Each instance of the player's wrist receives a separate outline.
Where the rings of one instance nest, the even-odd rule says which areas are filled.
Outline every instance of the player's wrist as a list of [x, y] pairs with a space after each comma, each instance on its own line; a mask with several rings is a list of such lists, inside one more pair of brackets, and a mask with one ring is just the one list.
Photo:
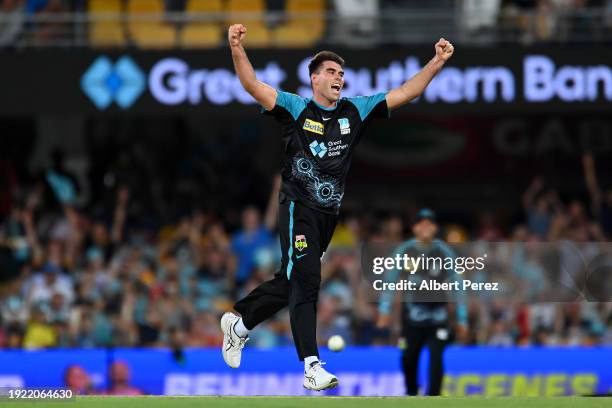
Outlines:
[[433, 63], [436, 65], [444, 65], [446, 61], [441, 55], [437, 54], [436, 54], [433, 59]]

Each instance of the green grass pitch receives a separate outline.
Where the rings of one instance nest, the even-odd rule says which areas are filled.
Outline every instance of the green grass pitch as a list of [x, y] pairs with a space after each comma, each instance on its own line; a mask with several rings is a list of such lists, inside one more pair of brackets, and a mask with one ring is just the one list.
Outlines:
[[394, 397], [238, 397], [170, 397], [148, 396], [146, 397], [77, 397], [76, 400], [61, 402], [22, 402], [1, 404], [6, 407], [24, 408], [28, 407], [73, 408], [231, 408], [236, 407], [259, 408], [341, 408], [353, 407], [362, 408], [476, 408], [513, 408], [517, 407], [552, 408], [597, 408], [612, 407], [612, 398], [567, 397], [563, 398], [521, 398], [517, 397], [499, 398], [465, 397], [461, 398], [451, 397], [430, 398], [412, 397], [408, 398]]

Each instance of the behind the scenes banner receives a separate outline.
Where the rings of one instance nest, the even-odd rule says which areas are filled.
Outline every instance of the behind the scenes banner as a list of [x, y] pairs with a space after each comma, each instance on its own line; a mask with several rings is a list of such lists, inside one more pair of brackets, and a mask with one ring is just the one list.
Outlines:
[[[338, 388], [322, 393], [303, 390], [303, 372], [293, 347], [259, 350], [247, 347], [239, 370], [229, 368], [224, 363], [219, 349], [186, 349], [179, 360], [171, 350], [153, 349], [124, 349], [24, 351], [0, 351], [0, 387], [66, 387], [66, 370], [72, 366], [79, 365], [92, 381], [91, 393], [103, 394], [107, 386], [108, 365], [118, 360], [129, 367], [131, 375], [129, 383], [145, 394], [164, 395], [329, 395], [352, 396], [392, 396], [405, 395], [404, 382], [400, 363], [401, 351], [392, 347], [356, 347], [337, 353], [321, 350], [321, 358], [336, 368], [340, 383]], [[515, 348], [493, 347], [477, 348], [450, 347], [445, 354], [445, 375], [442, 394], [453, 396], [478, 395], [493, 397], [498, 396], [555, 396], [607, 394], [612, 388], [612, 371], [608, 368], [612, 357], [612, 349], [604, 347], [587, 347]], [[419, 368], [420, 384], [427, 388], [427, 358]]]
[[[259, 112], [253, 100], [242, 88], [233, 70], [229, 49], [221, 48], [216, 50], [145, 52], [130, 50], [106, 52], [90, 50], [5, 52], [0, 54], [1, 78], [0, 115], [60, 113], [72, 114], [103, 113], [146, 114], [229, 114], [255, 115]], [[501, 48], [457, 48], [456, 55], [430, 85], [423, 96], [399, 113], [505, 113], [525, 111], [534, 112], [601, 112], [607, 109], [612, 99], [612, 54], [597, 46], [568, 50], [561, 47], [531, 47], [505, 46]], [[336, 49], [346, 59], [344, 96], [367, 95], [386, 91], [398, 86], [419, 71], [433, 55], [433, 46], [387, 50], [358, 50]], [[260, 79], [277, 88], [309, 97], [310, 89], [307, 63], [316, 50], [254, 50], [248, 52]]]

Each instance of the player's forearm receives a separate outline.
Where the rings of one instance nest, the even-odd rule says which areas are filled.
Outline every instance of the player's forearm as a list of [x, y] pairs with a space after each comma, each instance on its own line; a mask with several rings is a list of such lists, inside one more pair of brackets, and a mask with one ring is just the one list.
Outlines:
[[400, 88], [404, 96], [403, 103], [407, 103], [422, 94], [438, 72], [441, 70], [444, 65], [444, 61], [435, 56], [417, 74], [403, 84]]
[[437, 56], [434, 56], [422, 70], [418, 73], [410, 80], [408, 82], [413, 82], [413, 87], [418, 92], [418, 96], [422, 94], [433, 79], [440, 71], [443, 67], [446, 62]]
[[241, 83], [245, 90], [251, 94], [254, 92], [257, 85], [257, 78], [254, 70], [242, 45], [237, 46], [232, 46], [231, 49], [233, 62], [236, 74], [237, 74]]
[[271, 110], [275, 105], [277, 93], [275, 89], [257, 79], [256, 74], [251, 63], [250, 62], [242, 45], [240, 45], [231, 47], [232, 53], [232, 57], [236, 73], [243, 87], [255, 100], [267, 110]]

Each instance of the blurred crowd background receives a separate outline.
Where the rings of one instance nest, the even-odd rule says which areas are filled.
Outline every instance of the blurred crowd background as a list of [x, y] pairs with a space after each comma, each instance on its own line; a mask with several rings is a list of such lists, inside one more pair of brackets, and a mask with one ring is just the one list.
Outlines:
[[[279, 266], [280, 252], [276, 229], [280, 177], [258, 179], [269, 197], [266, 205], [209, 206], [216, 200], [203, 198], [201, 206], [176, 204], [172, 209], [148, 207], [152, 198], [144, 188], [149, 177], [133, 178], [138, 172], [138, 161], [119, 171], [111, 160], [101, 171], [101, 181], [93, 170], [89, 185], [80, 185], [76, 176], [63, 165], [62, 153], [55, 151], [53, 165], [41, 173], [31, 174], [6, 158], [1, 162], [4, 178], [0, 224], [0, 265], [3, 279], [0, 312], [0, 348], [161, 346], [173, 348], [219, 346], [223, 338], [218, 327], [219, 316], [233, 306], [233, 301], [272, 276]], [[398, 323], [389, 330], [376, 328], [377, 304], [369, 300], [362, 289], [361, 267], [358, 250], [361, 244], [372, 242], [398, 243], [411, 237], [411, 220], [419, 204], [407, 203], [396, 211], [378, 211], [365, 205], [344, 212], [322, 266], [323, 283], [319, 305], [318, 337], [322, 344], [333, 334], [339, 334], [355, 345], [394, 344], [398, 339]], [[605, 242], [612, 234], [612, 190], [601, 190], [593, 155], [583, 155], [584, 196], [563, 200], [541, 177], [536, 177], [512, 206], [517, 209], [516, 222], [503, 222], [491, 212], [475, 212], [473, 222], [463, 224], [441, 214], [441, 237], [452, 243], [482, 242]], [[612, 308], [609, 302], [524, 303], [490, 300], [469, 302], [469, 331], [455, 340], [471, 345], [583, 345], [612, 344]], [[270, 347], [292, 343], [287, 311], [254, 330], [249, 347]], [[76, 204], [80, 190], [98, 190], [98, 198], [83, 204]], [[180, 186], [176, 185], [167, 194], [180, 194]], [[247, 188], [242, 195], [243, 201], [250, 198]], [[526, 268], [520, 268], [525, 277], [530, 273]]]
[[230, 21], [240, 20], [249, 26], [249, 47], [302, 47], [316, 44], [337, 43], [366, 46], [378, 43], [392, 44], [419, 43], [436, 35], [436, 27], [444, 26], [446, 35], [457, 43], [471, 43], [480, 44], [508, 42], [534, 43], [543, 42], [567, 43], [610, 42], [612, 38], [612, 0], [299, 0], [1, 0], [0, 5], [0, 46], [134, 46], [143, 48], [198, 47], [218, 47], [224, 44], [225, 28]]

